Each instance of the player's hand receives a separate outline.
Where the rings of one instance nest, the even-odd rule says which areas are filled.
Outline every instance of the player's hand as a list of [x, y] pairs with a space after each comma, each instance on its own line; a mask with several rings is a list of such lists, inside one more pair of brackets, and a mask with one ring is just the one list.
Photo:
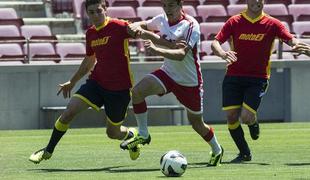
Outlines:
[[75, 84], [71, 83], [71, 81], [68, 81], [62, 84], [57, 85], [59, 86], [59, 89], [57, 93], [57, 97], [61, 92], [63, 93], [63, 97], [65, 98], [69, 97], [70, 99], [71, 95], [71, 91], [73, 88]]
[[186, 48], [187, 46], [186, 40], [185, 39], [181, 39], [174, 42], [177, 43], [175, 45], [175, 49]]
[[156, 54], [157, 53], [156, 46], [151, 42], [153, 41], [147, 40], [144, 42], [144, 44], [146, 51], [150, 52], [152, 54]]
[[140, 25], [139, 23], [133, 23], [128, 25], [128, 30], [129, 34], [133, 36], [134, 38], [138, 38], [141, 34], [141, 33], [143, 30]]
[[227, 67], [228, 66], [232, 64], [237, 61], [237, 57], [236, 54], [238, 54], [234, 51], [228, 51], [226, 52], [221, 56], [223, 60], [224, 59], [227, 63]]
[[292, 51], [298, 53], [297, 55], [304, 54], [308, 55], [309, 57], [310, 55], [310, 45], [309, 45], [305, 43], [300, 43], [296, 44], [294, 47], [293, 45]]

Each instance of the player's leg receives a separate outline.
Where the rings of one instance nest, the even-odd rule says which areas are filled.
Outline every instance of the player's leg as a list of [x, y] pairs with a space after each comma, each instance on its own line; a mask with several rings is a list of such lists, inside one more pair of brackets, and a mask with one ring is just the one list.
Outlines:
[[35, 152], [30, 156], [29, 160], [35, 163], [40, 163], [41, 161], [45, 159], [49, 159], [52, 155], [53, 152], [57, 144], [65, 133], [69, 127], [69, 124], [74, 118], [78, 113], [88, 108], [90, 106], [78, 97], [72, 97], [69, 102], [66, 109], [56, 121], [54, 126], [53, 131], [48, 144], [46, 147], [39, 150]]
[[203, 120], [202, 115], [201, 113], [193, 113], [193, 111], [189, 110], [187, 110], [187, 117], [191, 124], [193, 129], [209, 144], [212, 150], [211, 157], [209, 161], [209, 165], [212, 166], [216, 166], [220, 164], [223, 156], [224, 150], [218, 142], [215, 134], [213, 128], [212, 128], [206, 124]]
[[162, 83], [160, 79], [153, 74], [148, 74], [150, 75], [145, 76], [142, 80], [135, 85], [132, 90], [132, 100], [133, 108], [135, 115], [138, 127], [139, 134], [137, 138], [127, 140], [121, 143], [121, 148], [124, 149], [130, 149], [134, 147], [138, 144], [149, 144], [151, 140], [151, 138], [148, 131], [147, 122], [147, 106], [145, 100], [145, 98], [151, 95], [162, 94], [166, 93], [165, 92], [164, 86]]
[[239, 120], [240, 116], [244, 93], [243, 82], [243, 78], [225, 76], [224, 80], [223, 81], [222, 90], [223, 110], [226, 111], [226, 114], [228, 129], [233, 140], [237, 147], [239, 151], [239, 155], [234, 159], [230, 162], [238, 163], [236, 162], [241, 162], [244, 160], [251, 160], [251, 154], [250, 149], [248, 145], [244, 136], [244, 132], [242, 128], [241, 124]]
[[264, 96], [267, 91], [268, 87], [268, 81], [267, 79], [255, 78], [249, 78], [248, 81], [249, 86], [246, 88], [245, 93], [242, 111], [241, 112], [241, 118], [242, 122], [248, 125], [251, 137], [253, 140], [257, 140], [259, 138], [260, 132], [259, 124], [257, 120], [257, 109], [258, 109], [261, 102], [262, 97]]

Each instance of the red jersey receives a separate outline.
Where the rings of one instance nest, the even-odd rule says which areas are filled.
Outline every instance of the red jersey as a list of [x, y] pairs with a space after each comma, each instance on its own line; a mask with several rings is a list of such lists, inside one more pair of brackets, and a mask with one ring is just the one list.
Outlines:
[[104, 89], [111, 90], [123, 90], [128, 89], [132, 87], [132, 77], [129, 64], [130, 57], [129, 53], [128, 44], [128, 39], [130, 36], [127, 32], [127, 28], [128, 22], [116, 19], [111, 19], [107, 16], [106, 20], [102, 26], [98, 27], [93, 26], [88, 29], [86, 33], [86, 55], [91, 56], [95, 54], [97, 62], [89, 77], [89, 78], [97, 81]]
[[270, 61], [269, 61], [275, 38], [277, 37], [283, 41], [287, 42], [293, 38], [293, 37], [285, 27], [280, 21], [263, 13], [259, 18], [252, 19], [247, 16], [245, 12], [230, 18], [225, 24], [215, 38], [221, 43], [223, 43], [230, 38], [231, 48], [233, 51], [237, 52], [237, 61], [230, 65], [227, 70], [227, 75], [266, 78], [270, 78]]

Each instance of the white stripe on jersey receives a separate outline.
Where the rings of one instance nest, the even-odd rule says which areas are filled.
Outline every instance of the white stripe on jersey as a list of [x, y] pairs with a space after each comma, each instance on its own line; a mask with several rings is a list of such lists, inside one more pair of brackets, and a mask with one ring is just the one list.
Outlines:
[[200, 34], [200, 27], [197, 21], [192, 17], [186, 14], [184, 19], [176, 24], [171, 26], [169, 26], [168, 20], [165, 14], [161, 14], [145, 22], [148, 30], [159, 31], [159, 35], [166, 38], [168, 40], [185, 40], [192, 49], [188, 51], [185, 57], [182, 61], [171, 60], [166, 58], [164, 59], [164, 63], [161, 67], [162, 70], [166, 72], [168, 76], [174, 80], [177, 83], [184, 86], [191, 86], [189, 87], [200, 85], [202, 82], [199, 58]]

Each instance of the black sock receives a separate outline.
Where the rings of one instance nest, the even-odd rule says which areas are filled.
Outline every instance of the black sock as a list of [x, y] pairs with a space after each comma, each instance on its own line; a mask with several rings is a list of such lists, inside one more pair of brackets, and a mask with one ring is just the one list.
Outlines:
[[245, 139], [243, 130], [240, 124], [236, 129], [229, 129], [230, 134], [239, 150], [241, 154], [245, 155], [249, 155], [251, 154], [250, 151], [249, 147]]
[[66, 132], [67, 131], [60, 131], [58, 130], [54, 127], [50, 140], [46, 148], [46, 151], [50, 153], [54, 153], [52, 152], [54, 151], [55, 147], [62, 137]]

